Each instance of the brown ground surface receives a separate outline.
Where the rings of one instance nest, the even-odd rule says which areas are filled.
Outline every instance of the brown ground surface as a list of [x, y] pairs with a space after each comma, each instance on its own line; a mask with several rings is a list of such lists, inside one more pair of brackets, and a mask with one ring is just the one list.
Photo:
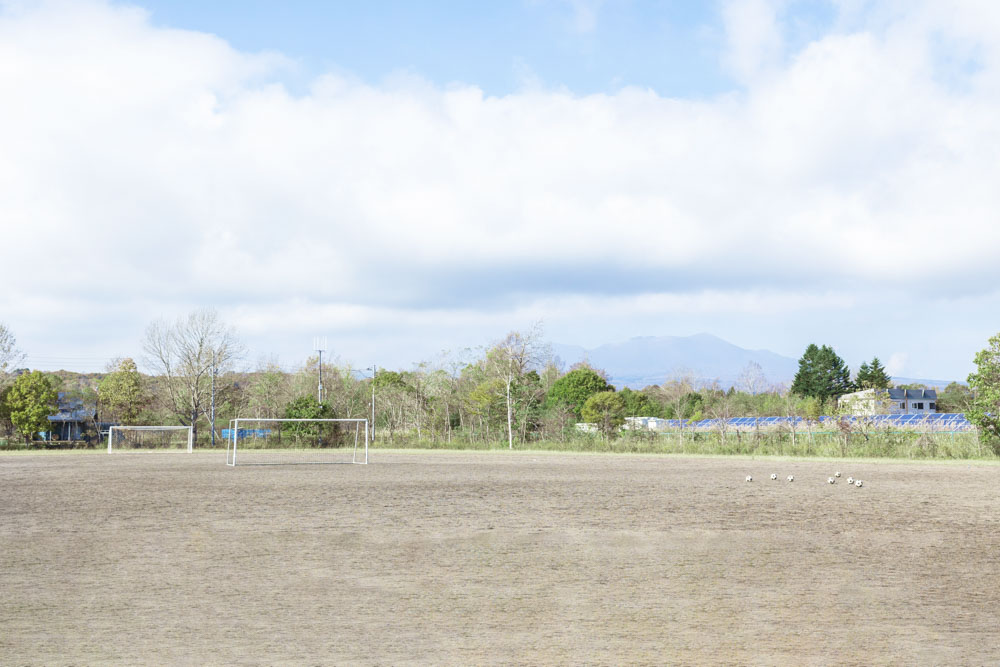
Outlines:
[[[223, 451], [188, 454], [73, 454], [0, 456], [0, 664], [70, 663], [215, 664], [303, 663], [416, 664], [996, 664], [1000, 661], [1000, 466], [870, 463], [508, 453], [373, 453], [371, 465], [225, 467]], [[866, 480], [863, 489], [825, 483], [836, 468]]]

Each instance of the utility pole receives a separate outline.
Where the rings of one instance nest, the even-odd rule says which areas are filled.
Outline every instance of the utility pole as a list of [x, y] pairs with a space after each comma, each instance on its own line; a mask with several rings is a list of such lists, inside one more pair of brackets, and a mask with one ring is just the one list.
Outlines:
[[216, 370], [216, 351], [213, 349], [212, 356], [211, 394], [211, 445], [213, 449], [216, 443], [215, 418]]
[[323, 401], [322, 367], [322, 355], [327, 347], [327, 339], [324, 337], [315, 337], [313, 345], [314, 351], [318, 352], [319, 357], [318, 384], [318, 403], [322, 403]]
[[372, 382], [371, 418], [371, 442], [374, 443], [375, 439], [375, 389], [377, 369], [377, 365], [373, 363], [372, 370], [373, 375]]

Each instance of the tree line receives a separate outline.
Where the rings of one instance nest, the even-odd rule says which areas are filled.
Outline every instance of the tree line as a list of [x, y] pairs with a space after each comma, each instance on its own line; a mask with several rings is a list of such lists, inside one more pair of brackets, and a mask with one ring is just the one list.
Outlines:
[[[324, 394], [316, 395], [320, 361], [315, 355], [293, 370], [283, 369], [275, 360], [260, 360], [252, 370], [241, 366], [246, 353], [236, 331], [225, 324], [214, 310], [201, 310], [172, 322], [156, 321], [148, 326], [143, 342], [145, 374], [131, 358], [115, 359], [100, 377], [70, 391], [96, 407], [100, 422], [194, 426], [200, 445], [218, 439], [231, 418], [372, 417], [377, 441], [402, 445], [413, 441], [514, 447], [535, 441], [563, 441], [586, 436], [575, 425], [588, 422], [604, 438], [614, 438], [629, 416], [692, 420], [775, 415], [814, 418], [835, 412], [837, 396], [857, 389], [890, 387], [892, 382], [878, 357], [862, 364], [854, 375], [832, 347], [809, 344], [801, 358], [795, 379], [788, 388], [770, 384], [758, 364], [749, 363], [731, 388], [697, 381], [692, 374], [680, 371], [662, 383], [639, 389], [615, 389], [602, 371], [581, 362], [565, 370], [543, 341], [541, 326], [514, 332], [486, 347], [466, 350], [414, 365], [410, 370], [360, 369], [327, 361], [322, 364]], [[47, 416], [56, 412], [56, 392], [69, 389], [63, 376], [37, 371], [14, 373], [23, 358], [10, 331], [0, 323], [0, 430], [29, 439], [48, 428]], [[970, 387], [954, 383], [938, 394], [939, 411], [966, 412], [986, 425], [987, 433], [1000, 437], [1000, 424], [990, 426], [1000, 401], [991, 391], [1000, 385], [998, 354], [985, 349], [975, 360], [980, 370], [969, 377]], [[990, 349], [1000, 346], [996, 336]]]

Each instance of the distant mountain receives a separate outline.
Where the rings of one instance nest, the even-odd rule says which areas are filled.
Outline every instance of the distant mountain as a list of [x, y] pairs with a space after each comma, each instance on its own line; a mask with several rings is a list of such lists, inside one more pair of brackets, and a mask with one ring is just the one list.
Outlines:
[[[933, 389], [942, 390], [954, 381], [927, 379], [922, 379], [902, 377], [892, 376], [891, 379], [894, 385], [908, 384], [922, 384], [929, 388]], [[968, 384], [964, 381], [959, 381], [960, 384], [964, 385]]]
[[690, 375], [700, 384], [716, 383], [725, 388], [737, 384], [739, 376], [751, 361], [760, 365], [769, 384], [790, 384], [798, 368], [798, 361], [767, 350], [750, 350], [739, 347], [712, 335], [702, 333], [686, 337], [661, 336], [636, 337], [624, 342], [607, 344], [591, 349], [571, 345], [553, 344], [553, 351], [568, 367], [585, 359], [594, 368], [603, 369], [608, 375], [609, 381], [617, 387], [641, 388], [653, 384], [661, 384], [675, 377]]

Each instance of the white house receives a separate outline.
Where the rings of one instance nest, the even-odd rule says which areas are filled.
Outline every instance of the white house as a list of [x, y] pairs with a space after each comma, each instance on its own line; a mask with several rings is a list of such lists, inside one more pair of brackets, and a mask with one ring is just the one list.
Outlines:
[[841, 411], [859, 415], [888, 414], [933, 414], [937, 412], [937, 395], [934, 389], [870, 389], [843, 395], [838, 400], [838, 407]]

